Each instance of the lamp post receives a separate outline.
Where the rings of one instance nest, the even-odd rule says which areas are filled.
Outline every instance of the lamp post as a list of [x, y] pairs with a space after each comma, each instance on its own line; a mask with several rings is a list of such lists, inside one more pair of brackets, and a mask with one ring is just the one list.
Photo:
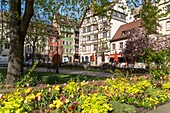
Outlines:
[[61, 36], [57, 35], [57, 40], [56, 38], [57, 42], [57, 58], [56, 69], [56, 73], [59, 73], [59, 50], [58, 52], [59, 46], [60, 37]]

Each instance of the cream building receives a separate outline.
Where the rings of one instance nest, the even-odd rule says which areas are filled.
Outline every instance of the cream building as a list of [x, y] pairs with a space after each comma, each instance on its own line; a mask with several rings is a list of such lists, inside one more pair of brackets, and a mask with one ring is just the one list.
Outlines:
[[[108, 18], [104, 17], [97, 16], [93, 17], [90, 15], [94, 14], [90, 11], [87, 12], [85, 20], [82, 23], [80, 29], [80, 52], [79, 50], [80, 58], [80, 62], [84, 63], [89, 62], [94, 66], [99, 65], [100, 65], [103, 63], [109, 63], [110, 59], [109, 57], [110, 53], [110, 41], [120, 26], [134, 19], [130, 17], [130, 12], [124, 0], [120, 1], [125, 4], [118, 4], [113, 7], [113, 11], [111, 15], [111, 19], [109, 20]], [[126, 7], [126, 11], [118, 7], [121, 5]], [[108, 15], [110, 15], [110, 11], [109, 11], [105, 13]]]
[[159, 28], [159, 33], [164, 34], [162, 35], [166, 35], [170, 34], [170, 1], [168, 0], [161, 0], [158, 6], [158, 7], [163, 10], [161, 11], [165, 13], [165, 11], [169, 11], [169, 14], [167, 16], [160, 19], [159, 22], [161, 26], [160, 30]]

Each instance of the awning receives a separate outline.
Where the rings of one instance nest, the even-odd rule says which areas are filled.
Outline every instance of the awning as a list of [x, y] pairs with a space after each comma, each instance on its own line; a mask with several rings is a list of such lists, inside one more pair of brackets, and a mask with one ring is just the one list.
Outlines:
[[94, 57], [95, 57], [94, 53], [92, 53], [92, 61], [96, 60], [95, 59]]
[[[110, 58], [114, 58], [115, 54], [111, 54], [107, 57]], [[118, 54], [118, 57], [122, 57], [122, 55]]]
[[117, 51], [115, 51], [114, 58], [114, 62], [118, 62], [118, 56]]

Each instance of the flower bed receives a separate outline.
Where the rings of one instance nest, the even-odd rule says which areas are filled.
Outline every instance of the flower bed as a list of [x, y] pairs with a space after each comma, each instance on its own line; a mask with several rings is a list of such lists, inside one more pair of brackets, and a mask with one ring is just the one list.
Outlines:
[[80, 83], [70, 82], [62, 87], [58, 85], [52, 86], [47, 86], [47, 88], [33, 89], [34, 88], [19, 89], [12, 93], [0, 94], [0, 113], [8, 112], [9, 113], [14, 111], [19, 113], [28, 112], [41, 112], [46, 113], [50, 112], [63, 113], [121, 113], [119, 112], [135, 113], [135, 107], [139, 107], [149, 109], [154, 109], [160, 104], [164, 103], [170, 100], [170, 81], [169, 76], [165, 76], [164, 80], [159, 86], [157, 82], [150, 81], [152, 80], [149, 77], [143, 76], [142, 77], [126, 78], [111, 78], [99, 83], [94, 81], [92, 82], [86, 82], [84, 81]]

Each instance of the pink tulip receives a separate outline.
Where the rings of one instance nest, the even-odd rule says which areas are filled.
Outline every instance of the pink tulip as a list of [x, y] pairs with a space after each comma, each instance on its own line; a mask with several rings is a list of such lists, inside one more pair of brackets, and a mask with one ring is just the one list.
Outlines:
[[29, 83], [26, 83], [26, 86], [29, 87]]
[[4, 98], [3, 97], [2, 93], [1, 95], [0, 93], [0, 99]]
[[42, 97], [40, 96], [38, 96], [38, 101], [41, 101], [42, 99]]
[[28, 104], [28, 101], [26, 100], [24, 100], [24, 104]]
[[52, 88], [50, 86], [49, 90], [50, 94], [52, 92]]

